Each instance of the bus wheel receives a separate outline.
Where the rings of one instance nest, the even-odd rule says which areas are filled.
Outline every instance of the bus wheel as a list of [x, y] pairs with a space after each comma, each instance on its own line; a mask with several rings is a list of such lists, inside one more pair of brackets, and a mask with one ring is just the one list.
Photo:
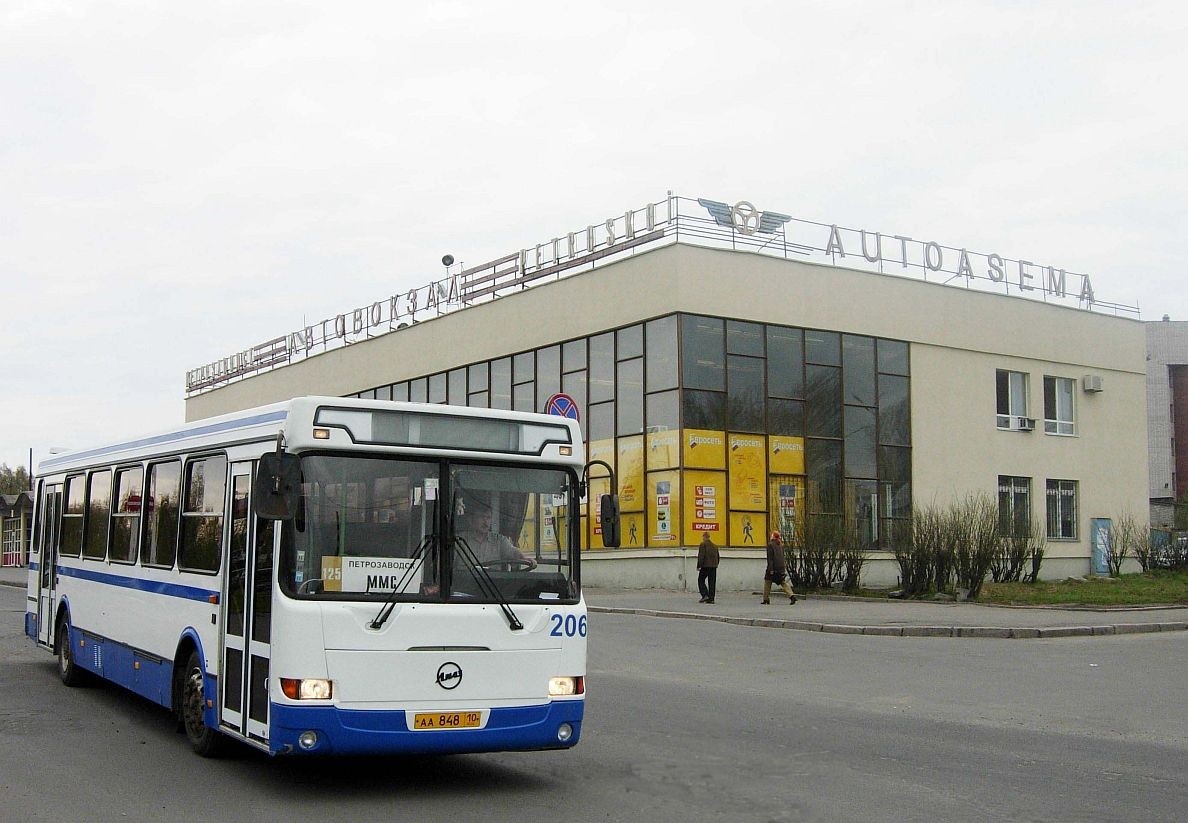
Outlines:
[[75, 663], [71, 644], [70, 631], [64, 616], [58, 620], [55, 637], [55, 644], [57, 652], [59, 676], [63, 684], [69, 687], [74, 687], [83, 683], [83, 673]]
[[204, 673], [197, 651], [192, 651], [187, 662], [182, 687], [181, 704], [181, 713], [186, 734], [194, 751], [202, 757], [215, 757], [222, 750], [225, 739], [221, 733], [205, 724], [204, 717], [205, 706], [204, 683]]

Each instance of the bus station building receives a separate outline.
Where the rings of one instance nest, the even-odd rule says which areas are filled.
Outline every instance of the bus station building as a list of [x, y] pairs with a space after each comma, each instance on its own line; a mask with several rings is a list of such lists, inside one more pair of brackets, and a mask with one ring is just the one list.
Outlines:
[[[724, 552], [717, 585], [723, 589], [753, 589], [762, 578], [765, 545], [772, 530], [792, 537], [808, 515], [836, 515], [852, 526], [871, 553], [863, 583], [895, 585], [898, 569], [891, 550], [896, 530], [916, 507], [949, 505], [975, 494], [990, 495], [1004, 512], [1039, 523], [1048, 537], [1042, 577], [1091, 574], [1099, 567], [1108, 523], [1126, 514], [1145, 522], [1148, 505], [1146, 333], [1136, 309], [1105, 302], [1093, 292], [1091, 277], [995, 253], [982, 253], [899, 235], [802, 220], [751, 206], [671, 196], [474, 267], [448, 266], [443, 278], [284, 334], [187, 373], [186, 418], [190, 421], [302, 395], [323, 394], [564, 413], [572, 399], [587, 440], [587, 457], [614, 465], [622, 513], [622, 547], [603, 549], [596, 516], [583, 512], [583, 580], [597, 586], [692, 588], [697, 545], [706, 533]], [[608, 488], [600, 470], [593, 469], [589, 501]]]

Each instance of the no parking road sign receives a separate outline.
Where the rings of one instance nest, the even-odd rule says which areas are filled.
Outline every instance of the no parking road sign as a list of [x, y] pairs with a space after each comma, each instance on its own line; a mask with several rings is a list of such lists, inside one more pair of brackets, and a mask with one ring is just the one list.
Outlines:
[[559, 393], [551, 396], [546, 404], [545, 413], [552, 415], [564, 417], [580, 422], [578, 406], [571, 396], [563, 393]]

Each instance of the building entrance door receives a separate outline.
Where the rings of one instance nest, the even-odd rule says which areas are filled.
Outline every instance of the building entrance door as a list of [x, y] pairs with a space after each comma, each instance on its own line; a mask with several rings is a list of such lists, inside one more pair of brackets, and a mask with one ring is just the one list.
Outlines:
[[771, 475], [769, 479], [769, 509], [771, 516], [772, 530], [780, 532], [784, 544], [789, 545], [798, 535], [803, 522], [804, 510], [804, 477], [797, 475]]

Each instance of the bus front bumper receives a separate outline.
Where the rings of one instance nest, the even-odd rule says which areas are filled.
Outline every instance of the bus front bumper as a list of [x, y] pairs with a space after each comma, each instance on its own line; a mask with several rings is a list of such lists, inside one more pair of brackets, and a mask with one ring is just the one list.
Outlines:
[[273, 703], [270, 707], [270, 749], [273, 754], [435, 754], [527, 750], [564, 749], [574, 746], [579, 741], [585, 700], [566, 700], [524, 707], [491, 709], [486, 725], [478, 729], [409, 730], [406, 712], [401, 710], [372, 711], [339, 709], [333, 706], [300, 706]]

